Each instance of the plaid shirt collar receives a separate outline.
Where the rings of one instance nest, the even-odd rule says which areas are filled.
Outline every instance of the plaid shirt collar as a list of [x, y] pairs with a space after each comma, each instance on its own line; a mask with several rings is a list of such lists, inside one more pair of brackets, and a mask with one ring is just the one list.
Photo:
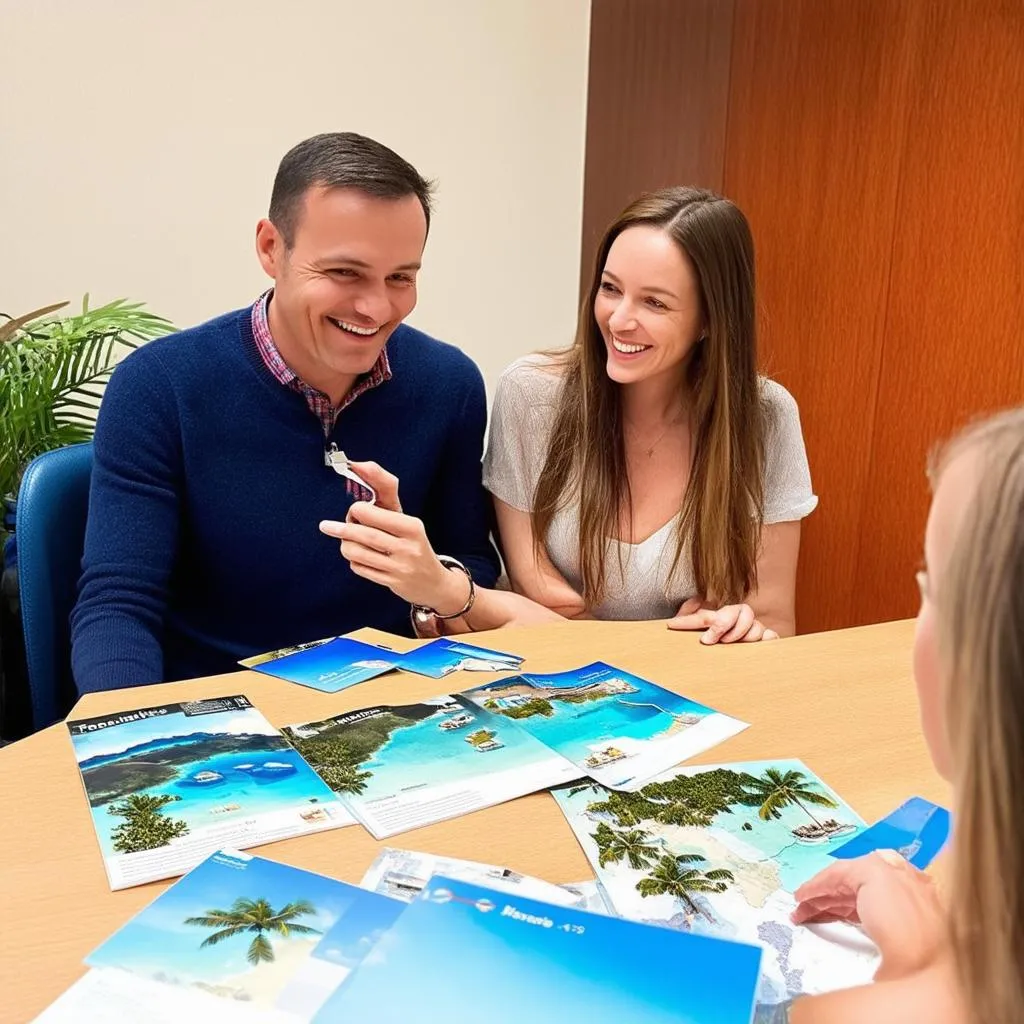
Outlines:
[[275, 343], [269, 326], [268, 309], [273, 289], [269, 289], [253, 305], [251, 311], [252, 330], [257, 349], [266, 368], [278, 382], [302, 394], [309, 408], [320, 420], [326, 437], [330, 436], [339, 413], [367, 391], [391, 379], [392, 375], [385, 345], [373, 367], [359, 378], [338, 406], [334, 406], [327, 395], [302, 381], [285, 361]]

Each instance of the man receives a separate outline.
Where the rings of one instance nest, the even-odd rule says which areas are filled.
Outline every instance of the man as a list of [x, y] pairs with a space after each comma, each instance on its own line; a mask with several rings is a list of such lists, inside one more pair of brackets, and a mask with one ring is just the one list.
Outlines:
[[[402, 531], [414, 546], [427, 593], [448, 594], [469, 586], [463, 570], [439, 563], [427, 538], [485, 588], [493, 585], [499, 565], [489, 538], [490, 513], [479, 469], [487, 413], [482, 376], [467, 355], [402, 323], [415, 307], [417, 276], [429, 226], [431, 187], [410, 164], [382, 145], [359, 135], [341, 132], [308, 138], [285, 155], [275, 179], [269, 214], [256, 225], [256, 254], [274, 286], [252, 306], [148, 344], [125, 359], [110, 379], [97, 424], [90, 508], [79, 600], [72, 616], [73, 667], [78, 690], [85, 692], [231, 671], [241, 657], [366, 626], [409, 634], [409, 605], [386, 587], [354, 571], [317, 524], [346, 517], [354, 497], [366, 497], [333, 470], [331, 451], [380, 464], [401, 481]], [[362, 466], [373, 477], [379, 466]]]

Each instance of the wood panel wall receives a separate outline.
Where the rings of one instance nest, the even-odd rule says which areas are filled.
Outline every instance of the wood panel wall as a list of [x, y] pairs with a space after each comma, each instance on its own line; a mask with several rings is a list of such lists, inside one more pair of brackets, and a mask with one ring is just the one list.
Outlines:
[[[636, 192], [672, 181], [717, 187], [741, 206], [750, 220], [757, 245], [763, 369], [791, 389], [799, 403], [819, 508], [805, 523], [798, 587], [798, 623], [801, 633], [912, 615], [917, 603], [913, 581], [928, 503], [925, 462], [930, 447], [975, 414], [1024, 401], [1024, 5], [1018, 0], [713, 0], [699, 4], [593, 0], [583, 248]], [[644, 62], [630, 39], [672, 39], [676, 57]], [[696, 75], [684, 102], [682, 65], [715, 52], [717, 75]], [[635, 137], [663, 130], [663, 110], [685, 111], [670, 142]], [[722, 57], [721, 33], [732, 26], [728, 60]]]
[[634, 196], [645, 190], [684, 182], [718, 190], [722, 187], [734, 0], [640, 0], [592, 0], [581, 275], [582, 285], [588, 284], [595, 252], [602, 233]]

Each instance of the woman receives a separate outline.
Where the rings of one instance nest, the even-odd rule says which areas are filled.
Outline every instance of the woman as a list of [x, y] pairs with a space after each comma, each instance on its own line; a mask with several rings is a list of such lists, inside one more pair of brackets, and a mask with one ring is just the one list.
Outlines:
[[793, 1008], [792, 1024], [888, 1024], [922, 1020], [942, 1024], [1010, 1024], [1024, 1017], [1024, 708], [1024, 536], [1024, 408], [985, 421], [959, 437], [943, 452], [932, 473], [935, 490], [925, 538], [926, 570], [919, 576], [922, 596], [914, 647], [914, 669], [924, 733], [937, 770], [953, 784], [955, 815], [949, 907], [944, 906], [930, 881], [891, 851], [832, 866], [798, 890], [794, 921], [805, 922], [840, 918], [860, 922], [882, 951], [882, 965], [872, 986], [802, 1000]]
[[496, 396], [483, 480], [494, 497], [504, 556], [513, 590], [569, 618], [670, 619], [669, 628], [703, 629], [705, 643], [766, 639], [795, 632], [794, 594], [801, 519], [815, 508], [796, 404], [782, 386], [757, 376], [753, 243], [745, 216], [730, 202], [708, 191], [677, 187], [645, 195], [629, 206], [607, 231], [599, 247], [593, 281], [581, 312], [575, 343], [569, 351], [523, 358], [506, 370]]

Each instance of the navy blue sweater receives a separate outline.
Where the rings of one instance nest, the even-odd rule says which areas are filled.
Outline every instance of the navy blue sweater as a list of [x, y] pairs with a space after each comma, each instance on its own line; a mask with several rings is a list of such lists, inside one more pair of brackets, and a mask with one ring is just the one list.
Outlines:
[[[325, 441], [320, 423], [300, 394], [278, 383], [265, 367], [253, 340], [248, 307], [151, 343], [128, 356], [112, 375], [98, 417], [83, 570], [78, 601], [72, 616], [73, 670], [79, 691], [86, 692], [232, 671], [238, 658], [367, 626], [409, 635], [408, 606], [385, 588], [356, 576], [338, 552], [338, 542], [318, 533], [319, 520], [343, 520], [351, 501], [343, 479], [324, 464]], [[363, 394], [339, 414], [331, 439], [355, 461], [374, 460], [399, 478], [403, 510], [422, 519], [435, 550], [462, 559], [482, 586], [494, 584], [499, 566], [490, 539], [490, 505], [481, 483], [481, 458], [486, 419], [485, 391], [479, 370], [464, 353], [403, 324], [387, 342], [393, 378]]]

